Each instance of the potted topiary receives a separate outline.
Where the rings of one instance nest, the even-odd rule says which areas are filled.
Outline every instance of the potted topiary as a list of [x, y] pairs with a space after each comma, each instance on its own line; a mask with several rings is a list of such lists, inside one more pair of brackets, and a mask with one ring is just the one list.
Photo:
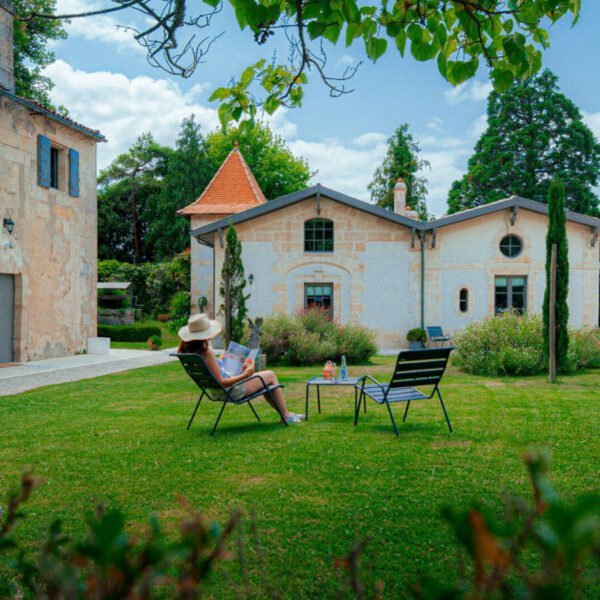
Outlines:
[[407, 334], [407, 340], [409, 341], [409, 345], [410, 349], [421, 349], [425, 347], [425, 342], [427, 341], [427, 337], [426, 332], [422, 329], [418, 328], [414, 328], [409, 330]]
[[148, 339], [146, 343], [149, 349], [155, 351], [160, 350], [161, 346], [162, 348], [163, 343], [162, 339], [158, 336], [157, 335], [153, 335]]

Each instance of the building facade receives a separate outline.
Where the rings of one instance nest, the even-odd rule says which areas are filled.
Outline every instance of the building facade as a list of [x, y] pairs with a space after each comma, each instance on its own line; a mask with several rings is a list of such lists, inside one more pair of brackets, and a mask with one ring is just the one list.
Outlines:
[[0, 0], [0, 218], [2, 222], [0, 239], [0, 363], [17, 362], [74, 354], [86, 348], [87, 338], [96, 335], [97, 225], [96, 182], [96, 143], [104, 140], [101, 134], [61, 116], [34, 102], [15, 95], [12, 65], [12, 9], [5, 0]]
[[[406, 333], [413, 328], [439, 324], [452, 334], [469, 323], [510, 308], [540, 313], [545, 289], [545, 238], [547, 226], [547, 205], [515, 196], [427, 223], [418, 222], [416, 213], [405, 206], [406, 185], [396, 184], [394, 211], [389, 211], [318, 185], [192, 229], [192, 248], [202, 248], [214, 277], [193, 283], [200, 293], [216, 298], [210, 309], [221, 305], [218, 289], [224, 254], [224, 237], [228, 226], [233, 223], [243, 246], [243, 260], [247, 279], [252, 282], [248, 306], [251, 317], [298, 312], [314, 306], [321, 307], [342, 323], [354, 320], [376, 331], [380, 348], [406, 347]], [[570, 322], [573, 327], [598, 326], [599, 246], [600, 219], [567, 212], [570, 268]]]

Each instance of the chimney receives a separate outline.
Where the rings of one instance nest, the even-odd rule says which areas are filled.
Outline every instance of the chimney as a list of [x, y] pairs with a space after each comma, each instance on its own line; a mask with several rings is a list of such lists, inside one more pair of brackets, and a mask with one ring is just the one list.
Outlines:
[[398, 178], [393, 190], [394, 196], [394, 212], [399, 215], [416, 220], [419, 220], [419, 216], [417, 212], [407, 207], [406, 203], [407, 187], [402, 178]]
[[15, 93], [15, 85], [13, 63], [13, 24], [14, 10], [8, 0], [0, 0], [0, 86], [12, 93]]

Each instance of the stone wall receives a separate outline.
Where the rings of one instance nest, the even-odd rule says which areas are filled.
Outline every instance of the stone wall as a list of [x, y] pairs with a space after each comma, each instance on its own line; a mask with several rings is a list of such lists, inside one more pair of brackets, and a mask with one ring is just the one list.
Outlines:
[[[96, 151], [94, 139], [75, 130], [28, 110], [13, 100], [0, 96], [0, 177], [1, 219], [9, 216], [17, 223], [12, 237], [3, 228], [0, 232], [0, 272], [15, 275], [16, 291], [15, 338], [14, 343], [15, 361], [26, 361], [78, 353], [85, 349], [87, 338], [96, 334], [97, 226], [96, 181]], [[37, 134], [43, 134], [66, 153], [68, 148], [77, 149], [80, 157], [80, 198], [70, 197], [67, 188], [67, 159], [59, 161], [61, 189], [47, 189], [37, 185]], [[5, 243], [12, 243], [12, 248], [3, 247]]]
[[[293, 314], [304, 309], [304, 287], [306, 283], [333, 283], [334, 318], [343, 323], [352, 321], [359, 322], [377, 332], [379, 345], [383, 348], [396, 348], [406, 345], [405, 335], [409, 328], [418, 326], [419, 260], [418, 244], [411, 250], [411, 230], [326, 198], [320, 200], [320, 215], [312, 198], [237, 225], [236, 229], [243, 246], [243, 259], [246, 276], [254, 275], [254, 283], [248, 290], [251, 295], [248, 304], [250, 317], [268, 316], [274, 313]], [[304, 221], [314, 218], [326, 218], [334, 221], [334, 253], [304, 253]], [[221, 271], [224, 254], [216, 234], [214, 235], [217, 282]], [[221, 303], [217, 286], [217, 306]]]
[[[426, 259], [426, 324], [441, 324], [448, 332], [455, 332], [470, 322], [495, 313], [495, 276], [527, 276], [527, 311], [541, 313], [546, 282], [545, 275], [547, 216], [520, 208], [514, 225], [510, 224], [511, 210], [500, 211], [438, 229], [435, 248], [430, 248], [432, 234], [428, 233]], [[598, 325], [598, 277], [599, 243], [592, 247], [590, 227], [567, 221], [570, 278], [568, 302], [570, 313], [570, 324], [574, 327]], [[523, 241], [523, 249], [519, 256], [510, 259], [500, 252], [499, 245], [502, 237], [513, 233]], [[469, 307], [466, 313], [459, 312], [459, 291], [462, 287], [469, 291]]]

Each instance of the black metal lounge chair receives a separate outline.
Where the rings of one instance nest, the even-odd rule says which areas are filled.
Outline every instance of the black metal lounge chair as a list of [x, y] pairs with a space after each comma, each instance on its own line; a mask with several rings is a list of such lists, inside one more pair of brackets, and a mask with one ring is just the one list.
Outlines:
[[428, 326], [427, 329], [428, 339], [429, 343], [433, 343], [437, 346], [438, 343], [443, 343], [450, 342], [452, 338], [448, 335], [444, 334], [443, 330], [441, 326]]
[[[404, 413], [403, 422], [405, 422], [411, 401], [430, 399], [437, 393], [449, 430], [453, 431], [439, 388], [439, 383], [445, 371], [450, 353], [454, 348], [445, 348], [425, 349], [410, 351], [403, 351], [399, 353], [391, 381], [387, 384], [381, 384], [369, 375], [362, 376], [355, 387], [358, 392], [358, 400], [355, 404], [355, 426], [357, 425], [361, 404], [369, 397], [377, 403], [386, 405], [391, 419], [395, 434], [399, 434], [390, 404], [397, 402], [406, 402], [406, 407]], [[431, 394], [427, 395], [418, 390], [415, 386], [433, 386]], [[367, 384], [367, 379], [373, 382]]]
[[[228, 388], [223, 387], [215, 378], [201, 356], [197, 354], [189, 354], [180, 353], [172, 355], [178, 357], [185, 370], [202, 392], [195, 407], [187, 427], [188, 431], [191, 426], [204, 395], [209, 399], [223, 404], [210, 435], [214, 435], [219, 422], [227, 404], [241, 405], [247, 403], [258, 421], [261, 421], [250, 401], [267, 393], [273, 401], [273, 405], [276, 407], [272, 394], [275, 389], [285, 387], [281, 384], [268, 386], [260, 375], [256, 374]], [[259, 379], [264, 385], [257, 391], [237, 399], [232, 396], [233, 390], [242, 383], [245, 383], [253, 379]], [[283, 423], [288, 426], [283, 417], [277, 408]]]

